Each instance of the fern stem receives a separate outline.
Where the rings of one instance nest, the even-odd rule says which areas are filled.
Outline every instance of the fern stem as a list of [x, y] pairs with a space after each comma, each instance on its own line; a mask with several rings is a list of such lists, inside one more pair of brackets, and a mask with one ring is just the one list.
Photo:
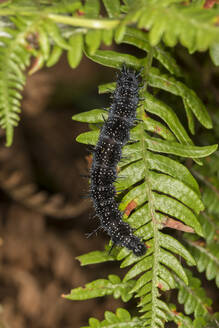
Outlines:
[[117, 20], [97, 19], [93, 19], [74, 17], [65, 16], [63, 15], [49, 14], [47, 17], [51, 19], [55, 22], [58, 23], [62, 23], [67, 25], [83, 27], [91, 28], [96, 29], [112, 29], [119, 25], [120, 21], [121, 20]]
[[[143, 154], [142, 155], [144, 163], [145, 168], [144, 173], [146, 184], [146, 191], [148, 198], [148, 204], [150, 216], [152, 220], [153, 234], [154, 251], [153, 258], [153, 264], [152, 268], [153, 272], [152, 277], [152, 287], [151, 291], [152, 299], [152, 307], [151, 328], [157, 327], [155, 321], [156, 317], [156, 313], [155, 309], [157, 304], [157, 298], [158, 294], [157, 287], [157, 279], [159, 267], [159, 238], [157, 224], [155, 208], [154, 203], [155, 202], [151, 186], [149, 174], [148, 157], [148, 152], [147, 150], [148, 146], [145, 137], [144, 125], [141, 123], [141, 137], [140, 141]], [[153, 49], [152, 47], [150, 51], [149, 51], [145, 61], [145, 72], [144, 70], [145, 80], [147, 81], [147, 77], [149, 73], [150, 69], [152, 65], [153, 55]], [[144, 117], [145, 114], [143, 106], [141, 106], [140, 113], [141, 117]], [[146, 83], [145, 81], [144, 90], [145, 92], [147, 88], [147, 82]]]
[[93, 19], [82, 17], [76, 17], [63, 15], [59, 15], [55, 14], [37, 11], [25, 10], [21, 11], [17, 9], [16, 10], [4, 9], [0, 9], [0, 16], [12, 16], [16, 15], [25, 16], [37, 16], [40, 18], [44, 19], [48, 18], [54, 21], [54, 22], [79, 27], [83, 27], [97, 29], [112, 29], [116, 27], [120, 24], [120, 20], [106, 19]]

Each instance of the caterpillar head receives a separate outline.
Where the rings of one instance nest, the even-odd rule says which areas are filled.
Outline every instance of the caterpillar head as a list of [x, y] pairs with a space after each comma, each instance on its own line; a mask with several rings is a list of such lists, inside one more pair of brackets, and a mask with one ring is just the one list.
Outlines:
[[130, 249], [133, 251], [134, 255], [138, 256], [142, 256], [146, 253], [147, 249], [145, 245], [140, 239], [135, 236], [134, 237], [131, 241], [130, 244]]
[[139, 78], [140, 74], [136, 71], [129, 68], [125, 66], [123, 66], [121, 70], [120, 74], [118, 77], [118, 84], [121, 85], [127, 85], [130, 87], [138, 89], [139, 87]]

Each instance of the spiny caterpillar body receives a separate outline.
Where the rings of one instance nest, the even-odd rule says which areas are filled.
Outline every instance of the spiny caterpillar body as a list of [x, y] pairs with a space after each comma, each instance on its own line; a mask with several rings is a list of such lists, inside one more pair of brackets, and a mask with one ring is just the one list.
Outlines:
[[133, 234], [133, 231], [129, 224], [122, 221], [122, 214], [118, 208], [118, 205], [115, 199], [116, 191], [114, 184], [117, 178], [117, 163], [121, 160], [122, 148], [130, 138], [130, 130], [133, 126], [136, 119], [136, 111], [139, 100], [139, 73], [131, 70], [124, 65], [118, 77], [115, 91], [113, 95], [113, 101], [110, 107], [108, 118], [100, 131], [100, 135], [96, 146], [93, 153], [93, 158], [90, 177], [91, 177], [90, 194], [93, 201], [96, 213], [100, 220], [100, 226], [111, 238], [113, 244], [123, 246], [132, 251], [137, 256], [143, 256], [146, 252], [146, 246], [138, 237]]

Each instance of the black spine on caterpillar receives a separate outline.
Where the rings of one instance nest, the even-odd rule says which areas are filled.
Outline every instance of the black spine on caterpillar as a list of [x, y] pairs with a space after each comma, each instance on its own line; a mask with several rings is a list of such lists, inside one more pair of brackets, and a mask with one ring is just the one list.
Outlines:
[[93, 201], [96, 213], [100, 220], [100, 224], [103, 229], [110, 237], [115, 245], [119, 245], [133, 251], [134, 255], [141, 256], [146, 253], [146, 246], [138, 237], [133, 234], [133, 230], [127, 223], [122, 220], [122, 213], [118, 210], [118, 205], [115, 199], [116, 193], [114, 183], [117, 178], [117, 174], [116, 167], [121, 158], [122, 148], [130, 138], [130, 130], [133, 126], [136, 118], [136, 111], [139, 100], [139, 74], [135, 71], [130, 70], [124, 65], [118, 77], [115, 91], [113, 95], [113, 101], [110, 108], [108, 117], [100, 132], [99, 139], [93, 153], [93, 160], [91, 170], [91, 175], [90, 194]]

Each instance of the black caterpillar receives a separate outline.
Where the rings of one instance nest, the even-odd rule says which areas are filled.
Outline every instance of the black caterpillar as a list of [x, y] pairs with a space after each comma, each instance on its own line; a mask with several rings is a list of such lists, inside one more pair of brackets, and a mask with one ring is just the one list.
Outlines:
[[121, 158], [122, 148], [129, 139], [130, 134], [130, 130], [133, 126], [136, 119], [136, 111], [139, 100], [139, 76], [140, 74], [123, 66], [118, 78], [115, 90], [113, 96], [113, 101], [110, 108], [108, 118], [102, 128], [100, 134], [99, 139], [93, 153], [93, 158], [90, 177], [91, 177], [90, 194], [93, 201], [96, 213], [100, 220], [100, 227], [111, 237], [113, 244], [123, 246], [132, 251], [137, 256], [143, 256], [146, 252], [146, 246], [138, 237], [133, 234], [133, 231], [129, 224], [122, 221], [122, 213], [118, 210], [118, 205], [115, 199], [116, 192], [114, 183], [117, 178], [117, 165]]

